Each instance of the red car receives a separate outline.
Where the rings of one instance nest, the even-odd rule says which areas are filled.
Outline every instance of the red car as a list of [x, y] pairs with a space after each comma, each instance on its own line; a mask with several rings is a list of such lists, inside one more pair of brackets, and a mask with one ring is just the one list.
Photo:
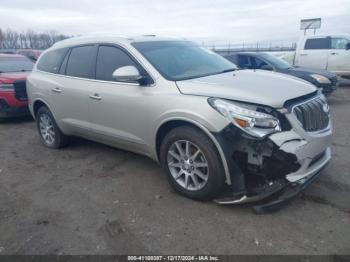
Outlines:
[[34, 62], [36, 62], [39, 57], [40, 56], [42, 52], [41, 50], [31, 49], [17, 49], [16, 53], [27, 57]]
[[34, 64], [31, 60], [26, 57], [21, 55], [5, 54], [0, 54], [0, 120], [6, 118], [18, 116], [29, 115], [27, 97], [25, 91], [25, 82], [26, 78], [32, 69]]

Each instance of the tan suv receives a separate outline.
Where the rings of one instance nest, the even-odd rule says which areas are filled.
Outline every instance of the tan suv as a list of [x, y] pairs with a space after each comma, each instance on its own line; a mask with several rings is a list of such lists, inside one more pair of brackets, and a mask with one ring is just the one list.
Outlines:
[[259, 200], [277, 192], [284, 200], [286, 188], [297, 193], [313, 180], [330, 159], [331, 126], [328, 106], [323, 95], [317, 92], [315, 87], [304, 81], [277, 73], [258, 70], [238, 70], [234, 64], [216, 54], [189, 41], [145, 36], [132, 38], [108, 37], [80, 37], [62, 41], [43, 53], [27, 81], [27, 88], [31, 112], [36, 119], [39, 133], [44, 144], [51, 148], [58, 148], [67, 144], [68, 136], [78, 136], [146, 155], [160, 163], [167, 173], [170, 183], [177, 192], [194, 199], [215, 199], [220, 203], [238, 203]]

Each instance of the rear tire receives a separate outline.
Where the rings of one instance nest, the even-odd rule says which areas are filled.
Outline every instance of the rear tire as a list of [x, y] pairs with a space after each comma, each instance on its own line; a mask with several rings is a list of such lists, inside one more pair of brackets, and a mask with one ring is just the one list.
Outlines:
[[36, 115], [36, 121], [38, 130], [41, 140], [45, 146], [50, 148], [57, 149], [66, 146], [68, 143], [68, 137], [62, 133], [62, 132], [59, 128], [52, 114], [48, 108], [44, 106], [40, 108], [39, 109]]
[[170, 184], [174, 189], [178, 193], [189, 198], [197, 200], [209, 200], [214, 198], [222, 189], [225, 183], [225, 178], [224, 171], [221, 160], [215, 146], [208, 136], [198, 129], [191, 126], [181, 126], [170, 131], [163, 140], [160, 149], [160, 161], [162, 166], [166, 172]]

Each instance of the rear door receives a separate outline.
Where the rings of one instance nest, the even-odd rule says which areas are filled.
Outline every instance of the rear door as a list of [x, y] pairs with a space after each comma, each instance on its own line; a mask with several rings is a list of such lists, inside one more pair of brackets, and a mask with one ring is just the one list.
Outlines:
[[307, 68], [320, 69], [327, 69], [327, 64], [331, 43], [330, 37], [316, 37], [314, 38], [310, 38], [306, 39], [304, 46], [299, 48], [301, 49], [298, 55], [296, 65]]
[[331, 49], [328, 61], [328, 65], [327, 69], [330, 71], [342, 74], [346, 73], [349, 74], [350, 70], [350, 50], [346, 50], [346, 46], [349, 42], [350, 44], [350, 39], [345, 38], [341, 37], [332, 37], [331, 40]]
[[57, 84], [51, 88], [51, 105], [54, 112], [56, 120], [59, 121], [59, 124], [66, 132], [79, 135], [87, 135], [90, 127], [89, 120], [89, 98], [94, 82], [94, 62], [96, 55], [97, 45], [85, 45], [73, 47], [65, 57], [57, 75], [55, 76]]

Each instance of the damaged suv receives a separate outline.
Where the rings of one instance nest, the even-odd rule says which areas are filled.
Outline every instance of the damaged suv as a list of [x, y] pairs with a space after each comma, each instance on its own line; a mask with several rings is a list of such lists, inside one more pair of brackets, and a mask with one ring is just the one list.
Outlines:
[[129, 38], [112, 37], [80, 37], [61, 41], [43, 53], [27, 81], [30, 112], [35, 117], [42, 142], [49, 148], [59, 148], [67, 144], [69, 136], [78, 136], [146, 155], [159, 162], [164, 169], [171, 185], [177, 192], [192, 199], [202, 200], [215, 199], [217, 203], [228, 204], [249, 202], [274, 197], [271, 203], [282, 201], [298, 193], [312, 181], [331, 158], [330, 148], [332, 131], [329, 108], [324, 96], [312, 85], [295, 77], [261, 70], [238, 70], [234, 64], [216, 54], [189, 41], [148, 36]]

